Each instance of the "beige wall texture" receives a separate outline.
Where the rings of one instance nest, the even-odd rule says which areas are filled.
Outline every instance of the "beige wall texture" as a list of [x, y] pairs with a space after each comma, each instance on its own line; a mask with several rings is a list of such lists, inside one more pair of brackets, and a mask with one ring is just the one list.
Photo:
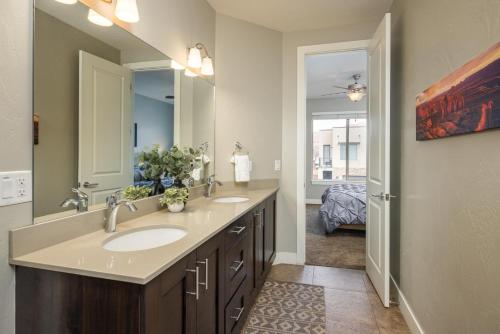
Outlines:
[[[2, 58], [0, 65], [0, 156], [0, 171], [32, 169], [32, 26], [33, 22], [32, 1], [2, 0], [0, 4], [0, 47]], [[185, 61], [186, 48], [196, 42], [204, 42], [213, 56], [215, 47], [215, 13], [205, 0], [150, 0], [137, 2], [143, 19], [130, 29], [148, 43], [178, 60]], [[32, 223], [32, 203], [0, 207], [0, 334], [14, 334], [14, 272], [12, 267], [8, 265], [8, 230]]]
[[78, 178], [78, 118], [79, 56], [80, 49], [120, 65], [120, 51], [85, 33], [39, 10], [35, 10], [36, 22], [34, 40], [35, 45], [34, 80], [34, 110], [40, 116], [39, 131], [39, 144], [34, 147], [34, 178], [36, 182], [34, 189], [34, 216], [37, 217], [67, 210], [75, 210], [72, 208], [62, 209], [59, 204], [63, 202], [65, 198], [73, 198], [71, 188], [77, 186]]
[[[23, 170], [30, 170], [32, 162], [32, 114], [31, 110], [32, 96], [31, 82], [32, 78], [32, 59], [31, 55], [32, 47], [32, 1], [4, 0], [0, 2], [0, 48], [1, 52], [0, 73], [0, 171]], [[0, 334], [14, 334], [14, 291], [15, 281], [13, 268], [8, 265], [8, 230], [32, 223], [32, 211], [31, 202], [7, 207], [0, 207]]]
[[[280, 172], [274, 170], [274, 160], [281, 160], [281, 93], [281, 33], [233, 18], [218, 14], [216, 26], [216, 52], [217, 64], [215, 69], [217, 78], [216, 91], [216, 166], [217, 178], [222, 181], [234, 181], [234, 165], [230, 163], [235, 141], [241, 141], [244, 151], [248, 151], [253, 164], [252, 179], [262, 179], [279, 178]], [[287, 169], [291, 166], [282, 166]]]
[[283, 33], [283, 53], [282, 57], [283, 75], [283, 90], [282, 137], [282, 159], [283, 167], [281, 175], [281, 199], [278, 203], [277, 209], [278, 224], [277, 239], [278, 251], [296, 253], [297, 238], [296, 234], [297, 226], [296, 214], [297, 210], [297, 157], [296, 153], [297, 135], [297, 48], [301, 46], [370, 39], [380, 21], [361, 22], [353, 25], [340, 26], [330, 29], [316, 30], [301, 32]]
[[424, 89], [461, 66], [500, 40], [500, 0], [395, 0], [393, 7], [392, 121], [393, 192], [400, 198], [393, 203], [391, 237], [391, 271], [426, 333], [473, 333], [477, 334], [500, 333], [500, 290], [498, 286], [500, 268], [500, 130], [421, 142], [415, 141], [415, 97]]

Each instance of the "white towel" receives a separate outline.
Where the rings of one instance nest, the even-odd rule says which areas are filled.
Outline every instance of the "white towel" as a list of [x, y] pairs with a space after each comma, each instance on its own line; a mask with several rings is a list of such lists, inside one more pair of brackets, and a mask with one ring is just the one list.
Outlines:
[[235, 182], [248, 182], [250, 181], [250, 177], [251, 163], [248, 155], [236, 155], [234, 156], [235, 168]]
[[210, 162], [210, 158], [205, 154], [203, 154], [201, 158], [202, 163], [204, 164], [208, 164]]
[[194, 181], [200, 181], [203, 167], [199, 167], [201, 168], [196, 168], [192, 170], [191, 177], [192, 177]]

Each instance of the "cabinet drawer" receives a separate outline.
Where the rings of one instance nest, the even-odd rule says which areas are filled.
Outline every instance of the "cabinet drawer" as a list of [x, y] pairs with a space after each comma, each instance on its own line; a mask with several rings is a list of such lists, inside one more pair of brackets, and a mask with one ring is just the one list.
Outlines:
[[250, 222], [249, 215], [245, 215], [236, 221], [226, 228], [225, 233], [225, 249], [227, 250], [233, 247], [233, 245], [246, 236], [246, 235], [250, 229]]
[[249, 301], [249, 297], [247, 293], [247, 288], [245, 281], [237, 290], [235, 294], [231, 300], [228, 304], [225, 309], [225, 334], [239, 334], [245, 322], [246, 316], [250, 310], [249, 309], [250, 305]]
[[225, 282], [226, 286], [225, 289], [226, 303], [231, 298], [236, 290], [241, 284], [247, 275], [249, 263], [249, 258], [248, 254], [249, 250], [249, 233], [246, 233], [230, 250], [226, 250], [225, 259]]

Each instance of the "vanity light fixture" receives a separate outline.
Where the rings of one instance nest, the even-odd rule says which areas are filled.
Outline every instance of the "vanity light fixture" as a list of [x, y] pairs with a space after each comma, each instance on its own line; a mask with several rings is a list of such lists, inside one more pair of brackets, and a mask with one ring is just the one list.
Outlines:
[[[188, 58], [188, 66], [192, 68], [201, 68], [201, 74], [203, 75], [210, 76], [214, 75], [213, 62], [210, 56], [209, 56], [207, 48], [201, 43], [197, 43], [195, 46], [189, 49]], [[202, 51], [204, 55], [202, 59]]]
[[137, 5], [136, 0], [117, 0], [116, 6], [115, 9], [115, 13], [116, 17], [125, 22], [134, 23], [138, 22], [139, 20], [139, 14]]
[[60, 3], [69, 5], [74, 4], [76, 4], [78, 0], [54, 0]]
[[185, 66], [179, 63], [174, 60], [171, 60], [171, 68], [177, 70], [181, 70], [185, 69]]
[[190, 77], [197, 77], [197, 74], [186, 68], [184, 72], [185, 76]]
[[107, 18], [101, 15], [92, 9], [89, 9], [88, 14], [88, 20], [93, 23], [100, 26], [108, 27], [113, 25], [113, 22]]

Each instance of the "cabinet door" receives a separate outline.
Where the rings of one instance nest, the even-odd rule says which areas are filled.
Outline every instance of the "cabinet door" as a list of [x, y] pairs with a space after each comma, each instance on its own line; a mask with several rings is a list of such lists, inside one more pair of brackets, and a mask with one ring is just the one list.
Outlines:
[[196, 294], [196, 253], [191, 253], [145, 286], [145, 290], [144, 303], [145, 307], [144, 314], [144, 334], [196, 334], [196, 305], [197, 301]]
[[276, 196], [274, 195], [266, 200], [265, 204], [265, 208], [264, 233], [264, 248], [265, 272], [269, 271], [272, 264], [273, 257], [275, 254], [275, 247], [276, 211]]
[[224, 234], [221, 233], [208, 241], [197, 249], [197, 265], [199, 269], [199, 298], [197, 304], [197, 334], [215, 334], [224, 332], [224, 278], [223, 268], [224, 256]]
[[259, 205], [254, 213], [254, 282], [255, 280], [254, 287], [258, 289], [262, 286], [264, 280], [265, 270], [264, 247], [264, 237], [265, 229], [264, 231], [265, 221], [265, 204]]

